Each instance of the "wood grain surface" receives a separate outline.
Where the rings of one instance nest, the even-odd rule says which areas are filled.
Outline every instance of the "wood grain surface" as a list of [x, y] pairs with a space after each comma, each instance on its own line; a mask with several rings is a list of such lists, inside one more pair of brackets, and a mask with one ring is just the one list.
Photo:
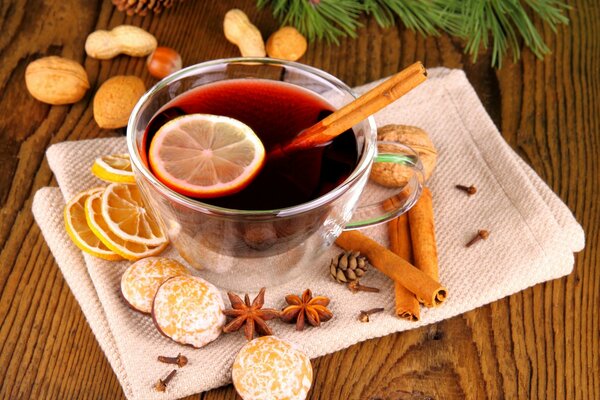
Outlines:
[[[568, 205], [585, 228], [587, 248], [577, 256], [574, 272], [565, 278], [541, 284], [494, 303], [437, 324], [368, 341], [314, 360], [315, 378], [310, 399], [600, 399], [600, 228], [600, 4], [595, 0], [577, 0], [569, 11], [570, 25], [560, 26], [556, 34], [536, 21], [553, 53], [541, 62], [525, 49], [520, 62], [507, 62], [500, 71], [490, 68], [490, 55], [484, 51], [475, 64], [462, 54], [461, 41], [444, 35], [425, 38], [399, 26], [384, 31], [371, 19], [364, 19], [358, 40], [344, 39], [338, 47], [312, 42], [302, 62], [324, 69], [352, 85], [362, 84], [391, 74], [419, 59], [428, 67], [445, 66], [464, 69], [486, 108], [506, 139]], [[109, 1], [83, 1], [1, 0], [0, 5], [0, 231], [0, 399], [122, 399], [122, 390], [61, 274], [30, 212], [34, 192], [44, 186], [56, 184], [44, 156], [47, 147], [56, 142], [123, 134], [99, 129], [92, 118], [92, 93], [103, 81], [116, 74], [134, 74], [153, 84], [142, 59], [119, 57], [108, 62], [86, 58], [83, 47], [87, 33], [128, 22], [153, 32], [161, 44], [179, 49], [186, 65], [217, 58], [237, 55], [237, 49], [223, 38], [221, 22], [225, 12], [234, 6], [245, 10], [266, 37], [278, 27], [269, 12], [257, 12], [254, 1], [188, 1], [158, 16], [128, 17], [114, 9]], [[93, 87], [82, 101], [70, 106], [48, 106], [33, 99], [26, 91], [23, 73], [28, 62], [45, 55], [61, 55], [83, 62]], [[192, 397], [206, 399], [234, 399], [236, 395], [231, 385]]]

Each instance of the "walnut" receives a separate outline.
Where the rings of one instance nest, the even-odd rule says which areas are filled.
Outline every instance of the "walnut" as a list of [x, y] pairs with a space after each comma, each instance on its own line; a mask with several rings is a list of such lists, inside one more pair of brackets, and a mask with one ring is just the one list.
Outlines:
[[[398, 142], [409, 146], [417, 152], [423, 165], [425, 180], [429, 179], [436, 165], [437, 152], [431, 140], [426, 132], [420, 128], [414, 126], [390, 124], [382, 127], [378, 129], [378, 140]], [[370, 177], [376, 182], [387, 187], [401, 187], [405, 185], [412, 175], [412, 170], [401, 165], [389, 163], [377, 163], [373, 165]], [[379, 149], [384, 152], [386, 151], [386, 145], [381, 145]]]

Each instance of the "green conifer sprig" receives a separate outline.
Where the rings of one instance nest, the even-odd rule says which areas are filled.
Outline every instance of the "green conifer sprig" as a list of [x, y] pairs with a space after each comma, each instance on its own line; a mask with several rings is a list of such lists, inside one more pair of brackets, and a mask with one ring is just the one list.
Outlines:
[[500, 67], [504, 56], [511, 50], [515, 60], [520, 57], [520, 46], [521, 40], [537, 57], [542, 58], [549, 50], [533, 21], [532, 16], [536, 15], [555, 32], [558, 24], [568, 24], [566, 12], [570, 8], [564, 1], [558, 0], [256, 0], [259, 8], [271, 6], [274, 16], [284, 25], [293, 25], [310, 40], [321, 39], [337, 44], [342, 36], [356, 37], [356, 31], [361, 25], [359, 18], [362, 13], [372, 16], [381, 27], [388, 27], [394, 25], [398, 19], [408, 28], [425, 35], [436, 35], [442, 32], [465, 39], [465, 51], [475, 61], [481, 48], [492, 48], [492, 66]]
[[324, 39], [328, 42], [339, 44], [338, 38], [342, 36], [356, 37], [356, 31], [361, 25], [358, 20], [359, 16], [363, 12], [363, 8], [359, 1], [353, 0], [344, 0], [322, 1], [316, 4], [308, 0], [293, 1], [285, 0], [278, 0], [274, 1], [268, 0], [257, 0], [258, 7], [262, 8], [270, 4], [272, 5], [273, 13], [276, 18], [281, 21], [281, 25], [291, 25], [295, 27], [306, 36], [309, 40], [320, 39]]

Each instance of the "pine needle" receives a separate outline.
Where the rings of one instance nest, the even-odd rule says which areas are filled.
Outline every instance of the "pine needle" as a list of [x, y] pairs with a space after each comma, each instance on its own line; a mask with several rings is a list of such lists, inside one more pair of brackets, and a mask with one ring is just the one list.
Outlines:
[[345, 36], [356, 37], [356, 31], [361, 25], [358, 19], [363, 10], [362, 6], [358, 0], [323, 0], [315, 4], [307, 0], [257, 0], [258, 7], [262, 8], [271, 3], [274, 16], [284, 25], [293, 25], [310, 40], [319, 39], [324, 39], [328, 42], [339, 44], [339, 37]]
[[358, 28], [362, 26], [359, 20], [361, 14], [371, 15], [379, 25], [385, 28], [392, 26], [399, 20], [408, 28], [425, 36], [438, 34], [444, 32], [464, 39], [466, 44], [464, 50], [475, 62], [480, 51], [491, 47], [493, 66], [500, 67], [506, 54], [511, 50], [515, 60], [519, 58], [521, 43], [530, 48], [537, 57], [541, 58], [550, 51], [534, 24], [535, 16], [555, 32], [558, 24], [568, 24], [568, 19], [565, 14], [570, 8], [564, 1], [558, 0], [256, 0], [259, 8], [271, 7], [274, 16], [284, 25], [293, 25], [310, 40], [323, 39], [331, 43], [339, 44], [339, 38], [345, 36], [356, 37]]

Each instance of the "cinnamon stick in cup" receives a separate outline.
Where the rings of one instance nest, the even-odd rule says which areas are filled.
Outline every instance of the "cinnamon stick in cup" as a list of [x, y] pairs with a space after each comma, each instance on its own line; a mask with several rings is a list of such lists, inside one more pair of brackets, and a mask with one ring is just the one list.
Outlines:
[[431, 307], [440, 305], [445, 301], [447, 294], [447, 290], [425, 273], [421, 271], [402, 258], [391, 251], [365, 235], [357, 231], [344, 231], [338, 238], [335, 243], [342, 248], [346, 250], [354, 250], [358, 251], [367, 257], [373, 266], [396, 282], [401, 284], [419, 298], [424, 299], [424, 304]]
[[[409, 222], [407, 214], [403, 214], [388, 223], [388, 228], [390, 244], [390, 250], [402, 258], [412, 263], [412, 246], [410, 234]], [[394, 282], [395, 302], [395, 312], [398, 317], [412, 321], [418, 321], [420, 318], [420, 307], [419, 302], [413, 293], [407, 289], [398, 282]]]
[[408, 212], [408, 217], [413, 248], [414, 264], [417, 268], [429, 275], [434, 281], [439, 281], [439, 273], [437, 251], [434, 222], [434, 217], [431, 191], [424, 186], [421, 196], [417, 202]]
[[288, 143], [271, 149], [267, 157], [272, 158], [279, 157], [283, 154], [324, 145], [359, 122], [367, 118], [407, 93], [425, 81], [427, 77], [427, 72], [421, 62], [416, 62], [386, 80], [322, 120], [302, 132]]

